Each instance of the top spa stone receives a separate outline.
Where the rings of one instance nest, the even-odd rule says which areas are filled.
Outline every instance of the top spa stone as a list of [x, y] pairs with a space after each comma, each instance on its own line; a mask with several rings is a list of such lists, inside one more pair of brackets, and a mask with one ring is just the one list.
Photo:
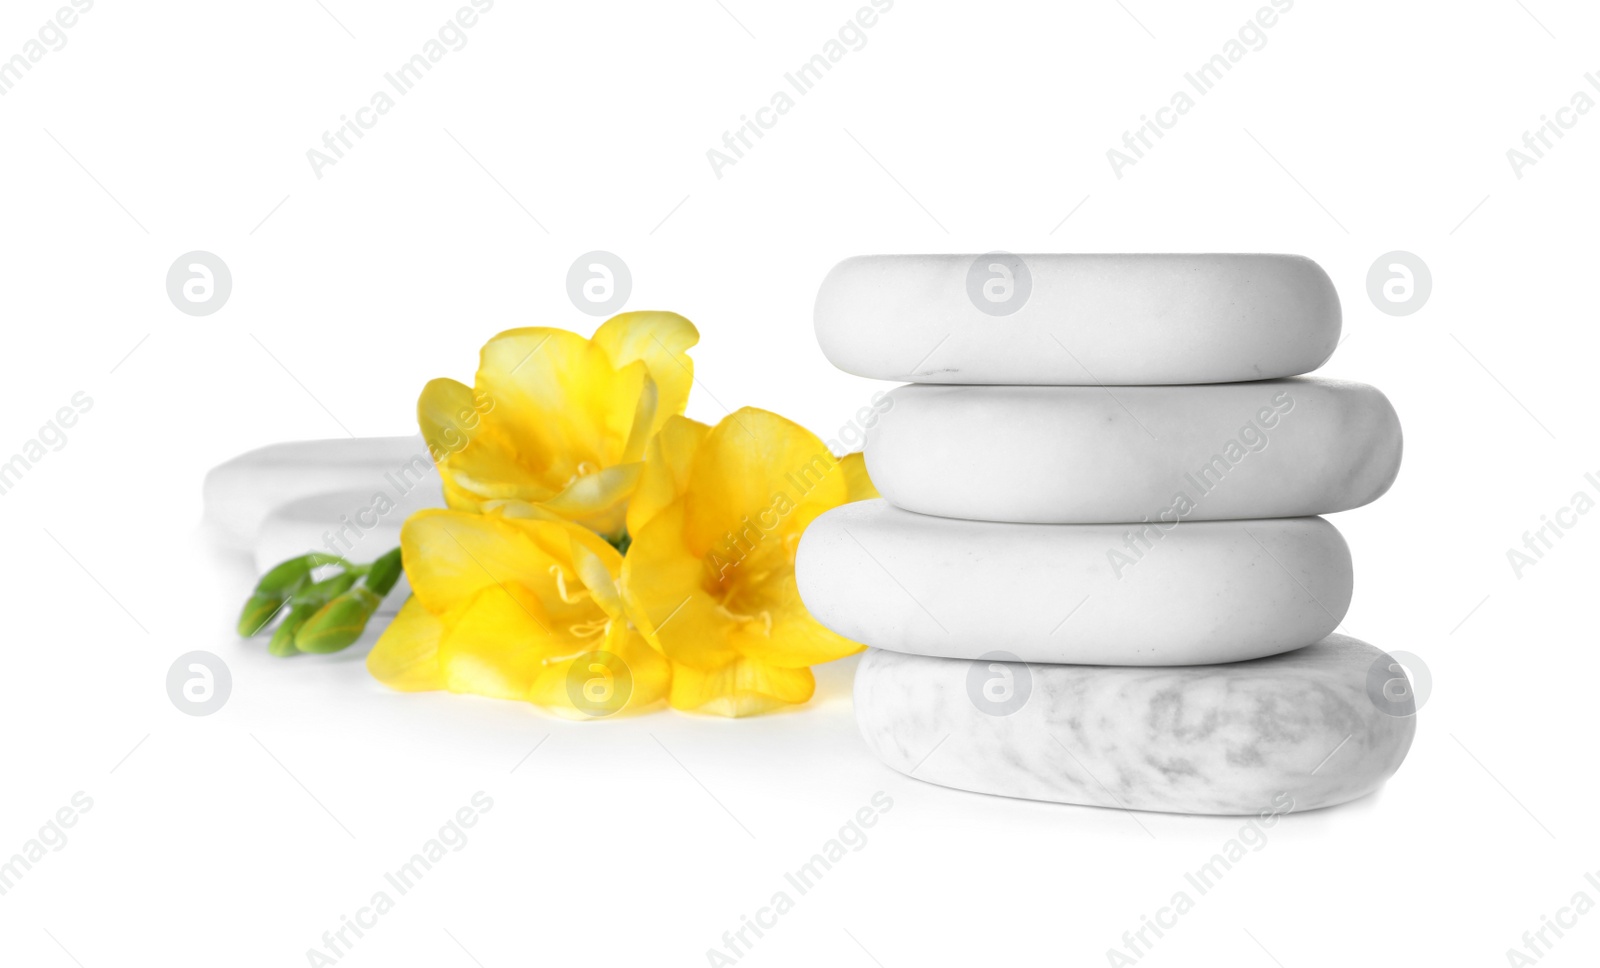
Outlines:
[[1026, 385], [1159, 385], [1251, 381], [1306, 374], [1324, 363], [1337, 345], [1341, 324], [1340, 304], [1330, 278], [1315, 262], [1300, 256], [1256, 254], [990, 254], [984, 255], [889, 255], [852, 257], [836, 265], [823, 282], [815, 307], [815, 326], [822, 351], [836, 367], [858, 376], [912, 383]]

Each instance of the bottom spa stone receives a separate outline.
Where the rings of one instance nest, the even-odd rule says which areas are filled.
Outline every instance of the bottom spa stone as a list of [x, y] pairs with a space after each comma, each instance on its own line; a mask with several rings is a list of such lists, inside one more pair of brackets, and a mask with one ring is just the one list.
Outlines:
[[1414, 739], [1415, 719], [1408, 685], [1394, 681], [1404, 673], [1386, 653], [1358, 640], [1337, 634], [1297, 651], [1239, 663], [1206, 666], [1136, 667], [1025, 664], [1016, 662], [935, 658], [870, 649], [858, 668], [854, 692], [856, 721], [869, 747], [886, 765], [919, 779], [958, 789], [1043, 801], [1176, 813], [1238, 815], [1308, 810], [1342, 803], [1372, 792], [1396, 771]]

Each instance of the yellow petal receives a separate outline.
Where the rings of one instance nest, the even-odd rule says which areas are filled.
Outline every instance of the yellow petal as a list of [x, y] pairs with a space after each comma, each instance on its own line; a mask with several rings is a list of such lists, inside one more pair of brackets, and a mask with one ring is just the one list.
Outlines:
[[724, 558], [755, 558], [757, 569], [791, 563], [800, 533], [819, 514], [846, 501], [847, 486], [838, 462], [814, 434], [778, 415], [754, 408], [742, 408], [716, 424], [697, 452], [685, 498], [685, 539], [689, 547], [701, 555], [716, 549]]
[[643, 463], [630, 463], [605, 468], [597, 472], [580, 477], [559, 493], [545, 500], [542, 504], [553, 512], [603, 535], [618, 537], [624, 529], [629, 500], [635, 490], [644, 467]]
[[768, 712], [808, 701], [816, 689], [814, 677], [809, 668], [788, 669], [772, 666], [755, 659], [741, 658], [712, 669], [704, 669], [681, 662], [673, 662], [670, 703], [673, 708], [713, 715], [740, 717]]
[[433, 614], [440, 615], [474, 598], [482, 590], [509, 582], [537, 583], [542, 580], [552, 559], [536, 545], [530, 530], [533, 523], [450, 510], [430, 509], [414, 513], [401, 528], [402, 554], [414, 594]]
[[708, 588], [706, 563], [683, 544], [683, 505], [679, 501], [656, 516], [634, 539], [622, 564], [622, 588], [629, 615], [645, 636], [671, 658], [691, 660], [709, 668], [737, 657], [729, 637], [736, 625]]
[[482, 515], [433, 508], [413, 514], [402, 527], [401, 543], [413, 592], [433, 614], [443, 616], [490, 588], [499, 588], [559, 629], [591, 623], [602, 610], [591, 598], [576, 567], [573, 548], [581, 546], [603, 563], [605, 572], [620, 577], [622, 560], [615, 550], [593, 532], [542, 509], [530, 509], [531, 517], [510, 516], [514, 509], [525, 505], [509, 505]]
[[800, 599], [794, 574], [792, 567], [759, 583], [741, 587], [725, 602], [724, 611], [740, 616], [729, 642], [739, 653], [778, 667], [795, 668], [828, 662], [862, 651], [864, 646], [841, 636], [816, 621]]
[[[631, 428], [623, 450], [616, 458], [620, 462], [626, 463], [643, 462], [647, 446], [654, 433], [657, 421], [659, 390], [652, 380], [647, 376], [642, 385]], [[629, 366], [642, 367], [642, 363], [636, 362]]]
[[539, 500], [551, 492], [537, 485], [517, 461], [515, 451], [497, 435], [493, 421], [484, 419], [494, 408], [493, 403], [457, 381], [441, 378], [428, 382], [418, 400], [418, 421], [429, 451], [443, 479], [446, 502], [450, 507], [478, 512], [482, 500], [489, 497]]
[[617, 582], [620, 578], [623, 558], [613, 545], [588, 528], [578, 526], [550, 509], [547, 505], [538, 505], [515, 501], [503, 502], [487, 502], [484, 513], [514, 520], [549, 523], [556, 526], [556, 530], [571, 542], [567, 557], [562, 559], [564, 566], [576, 571], [583, 583], [609, 613], [620, 616], [622, 608]]
[[696, 450], [682, 498], [654, 515], [634, 537], [623, 567], [624, 596], [634, 621], [670, 659], [702, 669], [720, 669], [737, 659], [758, 662], [762, 667], [795, 670], [858, 652], [863, 647], [826, 629], [812, 618], [797, 594], [793, 572], [794, 552], [802, 529], [816, 515], [847, 500], [847, 465], [841, 467], [815, 436], [787, 420], [764, 411], [745, 409], [729, 416], [709, 432]]
[[427, 611], [416, 597], [411, 597], [405, 603], [367, 656], [366, 665], [372, 676], [391, 688], [402, 691], [425, 691], [443, 689], [445, 684], [438, 665], [437, 650], [444, 629], [439, 619]]
[[667, 659], [649, 645], [638, 631], [616, 621], [598, 647], [579, 655], [547, 662], [541, 670], [528, 694], [530, 701], [553, 713], [572, 719], [591, 719], [638, 712], [666, 698], [671, 678], [671, 668]]
[[643, 367], [616, 367], [603, 348], [572, 333], [559, 329], [531, 328], [503, 332], [483, 347], [477, 385], [496, 405], [487, 417], [506, 430], [506, 438], [517, 443], [522, 457], [534, 468], [568, 476], [596, 471], [614, 461], [627, 445], [647, 371]]
[[656, 415], [652, 430], [659, 430], [671, 416], [683, 413], [693, 382], [693, 362], [685, 352], [699, 341], [698, 331], [690, 321], [676, 313], [653, 311], [622, 313], [609, 319], [595, 331], [592, 342], [604, 350], [618, 369], [637, 360], [644, 363], [657, 390]]
[[483, 347], [473, 389], [449, 379], [430, 382], [418, 402], [419, 421], [441, 475], [446, 503], [455, 509], [482, 513], [492, 502], [513, 501], [550, 505], [557, 513], [611, 537], [620, 537], [626, 523], [626, 507], [641, 471], [649, 441], [666, 420], [683, 409], [693, 380], [692, 364], [685, 351], [699, 340], [697, 330], [685, 319], [672, 313], [627, 313], [606, 321], [590, 341], [564, 330], [535, 327], [500, 332]]
[[852, 502], [880, 498], [880, 494], [871, 481], [861, 452], [853, 452], [840, 459], [840, 465], [843, 472], [847, 491], [845, 502]]
[[481, 421], [481, 415], [477, 410], [473, 389], [452, 379], [441, 378], [428, 381], [418, 399], [418, 422], [430, 453], [437, 459], [462, 449]]
[[623, 619], [624, 609], [619, 585], [622, 563], [621, 556], [609, 545], [602, 545], [599, 549], [590, 544], [574, 541], [572, 565], [579, 579], [592, 597], [595, 603], [610, 619]]
[[439, 666], [446, 687], [452, 691], [509, 699], [524, 699], [545, 660], [561, 651], [561, 638], [552, 633], [550, 616], [540, 616], [524, 597], [515, 597], [508, 591], [495, 586], [483, 590], [465, 606], [443, 618], [444, 632], [438, 647]]
[[650, 442], [643, 471], [629, 503], [627, 513], [627, 525], [629, 533], [637, 536], [654, 516], [681, 497], [686, 489], [695, 454], [711, 430], [709, 426], [681, 416], [673, 416], [664, 423], [660, 431]]

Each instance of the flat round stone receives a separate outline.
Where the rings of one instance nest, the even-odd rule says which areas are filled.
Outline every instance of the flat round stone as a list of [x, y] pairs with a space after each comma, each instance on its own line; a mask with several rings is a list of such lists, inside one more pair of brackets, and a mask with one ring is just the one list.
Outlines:
[[1347, 545], [1333, 525], [1317, 517], [1221, 522], [1182, 522], [1164, 529], [1153, 525], [1038, 525], [969, 521], [914, 514], [874, 499], [842, 505], [818, 517], [803, 534], [795, 565], [799, 593], [811, 614], [826, 627], [851, 640], [898, 652], [971, 659], [1001, 650], [1024, 662], [1174, 666], [1247, 660], [1308, 646], [1334, 631], [1352, 599], [1352, 565]]
[[1339, 339], [1342, 312], [1332, 281], [1317, 264], [1301, 256], [1248, 254], [1050, 254], [1000, 255], [860, 255], [837, 264], [824, 280], [815, 305], [815, 329], [824, 354], [836, 367], [859, 376], [905, 382], [958, 384], [1133, 385], [1237, 382], [1297, 375], [1315, 370], [1331, 355]]
[[1401, 765], [1416, 732], [1411, 699], [1397, 706], [1385, 696], [1410, 695], [1398, 665], [1382, 651], [1353, 638], [1333, 634], [1318, 644], [1280, 655], [1227, 665], [1154, 668], [1006, 663], [934, 658], [871, 649], [858, 666], [853, 697], [858, 725], [870, 749], [888, 765], [915, 778], [958, 789], [1036, 800], [1165, 812], [1223, 815], [1278, 815], [1342, 803], [1374, 791]]
[[868, 431], [864, 459], [880, 494], [899, 507], [927, 514], [984, 520], [1044, 523], [1098, 523], [1286, 517], [1331, 513], [1364, 505], [1385, 493], [1398, 472], [1403, 441], [1397, 416], [1382, 392], [1364, 384], [1309, 378], [1202, 386], [1072, 387], [901, 386], [884, 397], [885, 409]]
[[258, 530], [270, 512], [288, 502], [303, 497], [340, 490], [375, 491], [386, 487], [390, 478], [412, 483], [427, 478], [429, 487], [437, 495], [440, 485], [425, 443], [420, 435], [406, 437], [330, 439], [279, 443], [249, 451], [209, 470], [203, 485], [204, 519], [217, 543], [248, 552], [256, 546]]

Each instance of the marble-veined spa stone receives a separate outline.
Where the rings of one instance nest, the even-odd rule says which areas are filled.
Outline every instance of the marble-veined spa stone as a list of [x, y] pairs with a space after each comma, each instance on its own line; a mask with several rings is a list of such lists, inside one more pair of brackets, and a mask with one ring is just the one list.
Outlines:
[[1047, 665], [935, 658], [871, 649], [858, 666], [853, 698], [858, 725], [867, 745], [885, 764], [916, 778], [957, 789], [1037, 800], [1165, 812], [1229, 815], [1308, 810], [1349, 801], [1373, 791], [1398, 769], [1415, 733], [1414, 708], [1381, 710], [1373, 697], [1374, 670], [1389, 670], [1393, 659], [1360, 640], [1336, 634], [1305, 649], [1235, 664], [1174, 667]]
[[1042, 523], [1160, 522], [1303, 516], [1337, 512], [1366, 504], [1385, 493], [1398, 472], [1403, 441], [1397, 416], [1384, 394], [1365, 384], [1312, 378], [1196, 386], [1091, 387], [901, 386], [886, 396], [887, 408], [868, 431], [864, 458], [875, 486], [892, 504], [912, 511], [955, 518]]
[[864, 377], [915, 383], [1038, 385], [1130, 385], [1216, 383], [1275, 378], [1311, 372], [1328, 359], [1338, 341], [1342, 321], [1339, 300], [1329, 277], [1317, 264], [1301, 256], [1244, 254], [1071, 254], [883, 255], [853, 257], [837, 265], [824, 280], [815, 303], [815, 328], [823, 353], [839, 369]]
[[895, 652], [968, 659], [1003, 650], [1026, 662], [1174, 666], [1247, 660], [1308, 646], [1335, 630], [1352, 600], [1352, 564], [1347, 544], [1331, 523], [1316, 517], [1155, 525], [1036, 525], [959, 520], [914, 514], [875, 499], [838, 506], [817, 518], [802, 535], [795, 566], [799, 593], [813, 617], [843, 637]]

